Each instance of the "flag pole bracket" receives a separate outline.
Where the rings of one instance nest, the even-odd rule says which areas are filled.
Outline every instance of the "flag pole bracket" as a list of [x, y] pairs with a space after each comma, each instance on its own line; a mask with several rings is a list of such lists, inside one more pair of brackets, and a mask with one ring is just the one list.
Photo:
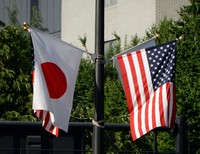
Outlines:
[[92, 123], [92, 124], [100, 128], [104, 128], [104, 125], [101, 125], [101, 123], [104, 123], [104, 120], [99, 121], [95, 121], [93, 118]]
[[100, 54], [93, 54], [92, 53], [91, 58], [95, 64], [98, 60], [99, 63], [104, 64], [105, 62], [104, 56]]

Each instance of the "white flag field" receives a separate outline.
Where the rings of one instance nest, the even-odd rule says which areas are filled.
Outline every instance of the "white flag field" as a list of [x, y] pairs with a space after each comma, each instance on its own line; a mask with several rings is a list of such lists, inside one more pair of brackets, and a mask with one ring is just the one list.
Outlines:
[[33, 91], [33, 109], [37, 117], [43, 120], [43, 126], [46, 130], [55, 135], [58, 136], [60, 128], [66, 132], [68, 132], [69, 121], [73, 102], [73, 98], [74, 94], [75, 84], [83, 51], [46, 33], [40, 31], [30, 27], [30, 30], [34, 51]]

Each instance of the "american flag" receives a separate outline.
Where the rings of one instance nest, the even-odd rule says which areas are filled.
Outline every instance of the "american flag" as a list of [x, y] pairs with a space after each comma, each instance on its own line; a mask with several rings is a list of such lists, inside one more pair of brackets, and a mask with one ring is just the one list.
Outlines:
[[130, 127], [131, 131], [132, 139], [135, 140], [139, 138], [155, 128], [160, 127], [173, 127], [175, 120], [176, 115], [175, 90], [175, 65], [176, 41], [172, 41], [167, 43], [152, 47], [135, 51], [135, 52], [124, 54], [117, 57], [119, 68], [118, 72], [122, 74], [122, 82], [126, 97], [127, 101], [128, 108], [130, 116]]

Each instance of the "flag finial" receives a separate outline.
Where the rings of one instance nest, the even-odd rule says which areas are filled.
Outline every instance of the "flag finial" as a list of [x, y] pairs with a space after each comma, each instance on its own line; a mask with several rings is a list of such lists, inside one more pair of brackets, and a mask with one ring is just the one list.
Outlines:
[[184, 40], [184, 36], [182, 34], [178, 39], [179, 42], [182, 42]]
[[29, 24], [25, 22], [23, 24], [23, 28], [25, 31], [29, 31]]
[[160, 34], [156, 33], [158, 34], [155, 34], [155, 38], [158, 39], [160, 39]]

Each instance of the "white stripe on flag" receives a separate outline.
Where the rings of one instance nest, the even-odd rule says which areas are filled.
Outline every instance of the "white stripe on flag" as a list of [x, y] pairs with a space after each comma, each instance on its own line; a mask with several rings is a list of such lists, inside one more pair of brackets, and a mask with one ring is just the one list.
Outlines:
[[154, 113], [156, 117], [156, 127], [161, 125], [160, 122], [160, 111], [159, 102], [160, 88], [158, 88], [155, 92], [156, 96], [155, 103], [154, 101], [155, 107], [155, 113]]
[[163, 95], [162, 103], [163, 101], [164, 115], [164, 121], [167, 126], [168, 124], [168, 119], [167, 121], [168, 117], [167, 119], [168, 110], [168, 106], [167, 93], [167, 84], [164, 84], [163, 86], [162, 97]]

